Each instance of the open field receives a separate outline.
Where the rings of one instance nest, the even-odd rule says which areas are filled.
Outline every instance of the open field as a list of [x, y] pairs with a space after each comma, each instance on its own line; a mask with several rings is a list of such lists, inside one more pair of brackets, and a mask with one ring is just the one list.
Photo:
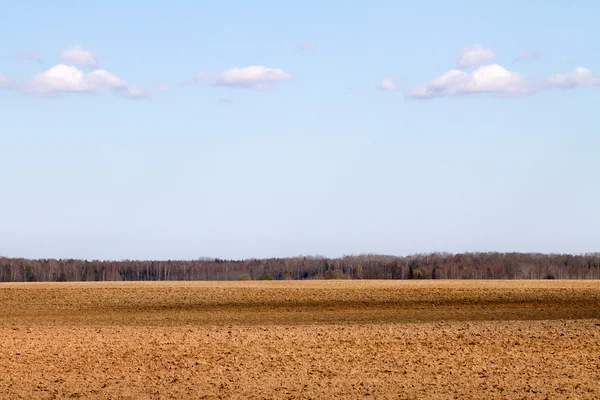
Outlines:
[[331, 397], [412, 398], [600, 398], [600, 281], [279, 281], [271, 282], [29, 283], [0, 285], [0, 399], [59, 398], [327, 398]]

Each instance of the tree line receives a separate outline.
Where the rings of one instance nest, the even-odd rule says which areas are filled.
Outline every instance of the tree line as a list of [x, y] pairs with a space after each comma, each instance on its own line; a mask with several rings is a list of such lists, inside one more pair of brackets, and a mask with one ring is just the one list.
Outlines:
[[132, 260], [111, 261], [107, 260], [47, 259], [0, 258], [0, 282], [71, 281], [148, 281], [171, 280], [262, 280], [351, 279], [600, 279], [600, 253], [591, 253], [576, 255], [566, 254], [511, 253], [487, 252], [483, 253], [437, 253], [419, 254], [401, 257], [372, 254], [350, 255], [337, 258], [329, 258], [317, 256], [303, 256], [284, 258], [233, 260], [206, 258], [194, 260], [180, 260], [154, 261]]

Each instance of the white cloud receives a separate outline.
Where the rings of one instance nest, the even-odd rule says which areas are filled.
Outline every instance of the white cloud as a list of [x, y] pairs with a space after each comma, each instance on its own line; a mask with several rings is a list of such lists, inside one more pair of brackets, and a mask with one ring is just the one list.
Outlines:
[[397, 78], [395, 77], [390, 77], [386, 78], [383, 78], [377, 87], [379, 90], [386, 91], [396, 91], [400, 89], [396, 86], [395, 82]]
[[91, 72], [86, 75], [86, 81], [94, 87], [101, 88], [124, 88], [128, 86], [124, 81], [105, 70], [96, 70]]
[[34, 74], [28, 86], [25, 87], [24, 93], [33, 95], [44, 96], [55, 96], [67, 93], [89, 93], [98, 92], [104, 90], [109, 90], [120, 93], [128, 97], [137, 98], [148, 97], [149, 95], [142, 89], [130, 85], [106, 70], [96, 70], [86, 74], [76, 67], [62, 64], [59, 64], [46, 71]]
[[553, 74], [547, 81], [545, 86], [549, 88], [561, 88], [566, 89], [571, 88], [600, 85], [600, 77], [595, 76], [590, 69], [579, 66], [572, 71], [567, 73], [561, 73]]
[[314, 44], [309, 42], [303, 42], [305, 43], [301, 43], [296, 46], [296, 50], [301, 51], [306, 51], [315, 49], [318, 47]]
[[496, 56], [495, 52], [478, 44], [472, 46], [461, 50], [459, 55], [459, 59], [457, 63], [457, 68], [461, 69], [473, 67], [494, 60]]
[[31, 80], [30, 91], [36, 94], [55, 94], [65, 92], [84, 92], [91, 91], [91, 86], [85, 81], [85, 74], [74, 66], [68, 66], [63, 64], [59, 64], [44, 72], [34, 74]]
[[133, 98], [136, 99], [149, 99], [151, 96], [148, 92], [141, 88], [133, 86], [128, 85], [123, 87], [111, 88], [111, 89], [115, 91], [120, 92], [127, 97]]
[[457, 96], [481, 93], [485, 93], [500, 96], [516, 96], [529, 94], [533, 92], [533, 88], [526, 80], [524, 76], [518, 73], [512, 72], [497, 64], [483, 66], [470, 73], [455, 69], [448, 71], [425, 85], [415, 89], [407, 95], [413, 98], [422, 99], [440, 97]]
[[192, 77], [182, 82], [181, 85], [192, 85], [200, 83], [205, 80], [209, 77], [209, 74], [204, 72], [198, 72]]
[[77, 64], [83, 67], [92, 68], [96, 68], [98, 64], [96, 58], [95, 53], [91, 50], [86, 48], [79, 45], [76, 45], [68, 49], [63, 50], [60, 55], [61, 60], [64, 62], [68, 62]]
[[538, 60], [542, 58], [542, 52], [538, 50], [524, 50], [520, 52], [519, 53], [514, 60], [513, 63], [516, 63], [521, 61], [532, 60]]
[[252, 65], [243, 68], [235, 67], [225, 70], [218, 74], [215, 81], [216, 85], [236, 86], [258, 90], [269, 90], [273, 84], [277, 82], [291, 81], [292, 77], [289, 73], [281, 69], [272, 68], [256, 65]]

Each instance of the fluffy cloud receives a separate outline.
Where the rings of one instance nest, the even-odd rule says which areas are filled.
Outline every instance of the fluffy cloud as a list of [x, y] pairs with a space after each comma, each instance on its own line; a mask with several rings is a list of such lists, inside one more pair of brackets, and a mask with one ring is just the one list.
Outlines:
[[383, 78], [377, 87], [379, 90], [386, 91], [396, 91], [400, 89], [395, 85], [396, 78], [394, 77], [391, 77], [387, 78]]
[[448, 71], [425, 85], [415, 89], [407, 95], [413, 98], [422, 99], [449, 96], [457, 96], [481, 93], [485, 93], [500, 96], [516, 96], [529, 94], [533, 91], [532, 87], [521, 74], [509, 71], [500, 65], [494, 64], [483, 66], [470, 73], [455, 69]]
[[274, 83], [289, 81], [293, 78], [289, 73], [281, 69], [272, 68], [256, 65], [252, 65], [242, 68], [236, 67], [225, 70], [218, 74], [215, 81], [216, 85], [234, 86], [259, 90], [267, 90], [271, 88]]
[[89, 93], [98, 92], [104, 90], [109, 90], [120, 93], [128, 97], [137, 98], [148, 97], [148, 94], [143, 90], [130, 85], [106, 70], [96, 70], [86, 74], [74, 66], [59, 64], [46, 71], [35, 74], [31, 79], [31, 81], [24, 91], [27, 94], [42, 96], [55, 96], [66, 93]]
[[42, 94], [53, 94], [65, 92], [86, 92], [91, 90], [90, 85], [86, 82], [84, 73], [75, 67], [60, 64], [44, 72], [37, 73], [32, 77], [30, 86], [28, 89], [31, 93]]
[[96, 59], [95, 54], [92, 50], [86, 48], [79, 45], [76, 45], [68, 49], [66, 49], [61, 52], [60, 57], [63, 62], [74, 63], [87, 68], [96, 68], [98, 64]]
[[561, 88], [566, 89], [580, 87], [600, 85], [600, 78], [594, 75], [591, 70], [579, 66], [572, 71], [567, 73], [561, 73], [553, 74], [546, 83], [546, 86], [550, 88]]
[[96, 70], [86, 75], [85, 80], [91, 86], [93, 91], [97, 91], [105, 89], [119, 92], [129, 97], [138, 98], [150, 96], [142, 89], [130, 85], [126, 82], [105, 70]]
[[460, 52], [459, 59], [457, 63], [457, 68], [461, 69], [473, 67], [494, 60], [496, 56], [495, 52], [478, 44], [476, 44], [468, 48], [462, 49]]

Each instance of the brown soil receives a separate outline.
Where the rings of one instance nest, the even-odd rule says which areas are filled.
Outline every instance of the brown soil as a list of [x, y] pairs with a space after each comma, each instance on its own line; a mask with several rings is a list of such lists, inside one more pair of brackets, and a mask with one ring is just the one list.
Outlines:
[[179, 398], [445, 398], [554, 398], [600, 399], [600, 281], [314, 281], [310, 282], [206, 282], [18, 284], [0, 284], [0, 399], [96, 398], [100, 399]]

